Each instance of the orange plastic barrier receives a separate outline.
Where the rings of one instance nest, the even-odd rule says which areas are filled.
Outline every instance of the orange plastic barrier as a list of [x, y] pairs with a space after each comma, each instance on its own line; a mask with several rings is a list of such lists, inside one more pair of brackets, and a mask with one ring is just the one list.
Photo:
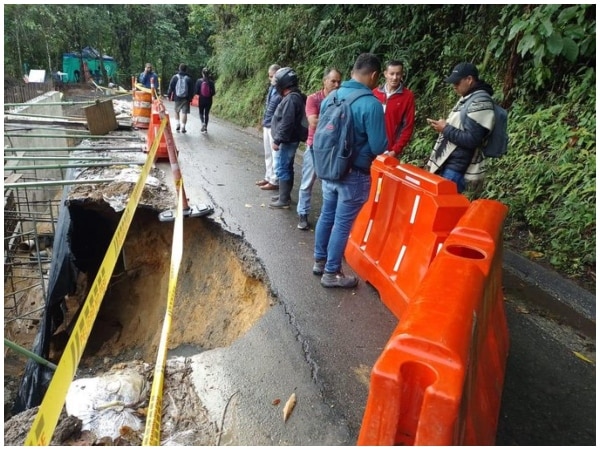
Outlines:
[[148, 129], [146, 153], [150, 147], [151, 148], [160, 126], [161, 120], [159, 108], [163, 109], [163, 114], [166, 115], [168, 122], [159, 144], [156, 155], [156, 159], [169, 159], [167, 143], [168, 145], [168, 140], [172, 140], [173, 149], [175, 146], [170, 125], [168, 113], [167, 113], [161, 100], [155, 100], [152, 104], [150, 121]]
[[438, 253], [444, 241], [469, 206], [469, 199], [457, 193], [455, 183], [408, 164], [399, 164], [395, 158], [380, 156], [371, 165], [372, 182], [370, 196], [354, 223], [345, 252], [346, 261], [360, 277], [367, 281], [377, 289], [384, 304], [399, 318], [427, 272], [431, 262]]
[[360, 445], [494, 445], [509, 344], [502, 289], [502, 230], [507, 207], [496, 201], [478, 200], [473, 202], [449, 236], [427, 272], [418, 291], [409, 303], [398, 326], [372, 370], [369, 396], [358, 441]]
[[149, 128], [151, 115], [152, 101], [152, 94], [150, 93], [139, 90], [133, 90], [133, 100], [132, 123], [134, 127], [145, 129]]

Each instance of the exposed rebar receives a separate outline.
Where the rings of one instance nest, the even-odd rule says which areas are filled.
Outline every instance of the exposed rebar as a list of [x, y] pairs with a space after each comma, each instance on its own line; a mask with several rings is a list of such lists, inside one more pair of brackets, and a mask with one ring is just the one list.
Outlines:
[[4, 344], [8, 347], [17, 352], [24, 355], [38, 363], [43, 365], [53, 370], [56, 370], [57, 366], [49, 361], [22, 347], [15, 343], [8, 340], [4, 337]]
[[100, 184], [113, 182], [115, 181], [114, 177], [109, 179], [100, 179], [78, 180], [45, 181], [31, 182], [12, 183], [4, 184], [4, 189], [15, 188], [40, 187], [40, 188], [51, 186], [61, 186], [83, 184]]
[[5, 166], [4, 169], [5, 171], [14, 170], [12, 171], [30, 170], [53, 169], [82, 168], [80, 167], [104, 167], [122, 165], [120, 166], [131, 165], [142, 165], [146, 162], [124, 161], [119, 162], [90, 163], [72, 164], [59, 164], [39, 165]]
[[129, 150], [133, 151], [142, 149], [142, 147], [34, 147], [30, 148], [18, 147], [13, 148], [4, 148], [4, 152], [21, 152], [19, 151], [28, 152], [38, 152], [61, 151], [73, 152], [78, 151], [102, 151], [125, 150]]
[[[42, 134], [33, 134], [27, 133], [23, 134], [13, 133], [5, 133], [5, 137], [19, 137], [52, 138], [74, 138], [97, 139], [106, 139], [109, 137], [105, 135], [77, 135], [55, 134], [50, 134], [46, 135]], [[111, 140], [140, 140], [143, 138], [136, 136], [110, 136]]]

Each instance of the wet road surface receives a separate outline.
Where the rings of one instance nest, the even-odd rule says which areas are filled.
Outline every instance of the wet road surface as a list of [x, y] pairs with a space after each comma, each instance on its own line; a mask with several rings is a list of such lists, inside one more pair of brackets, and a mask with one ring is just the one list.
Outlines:
[[[355, 445], [368, 393], [369, 372], [398, 321], [378, 299], [377, 291], [362, 281], [356, 290], [325, 290], [311, 273], [315, 223], [320, 203], [320, 186], [317, 181], [314, 189], [310, 231], [298, 231], [295, 210], [300, 173], [301, 153], [296, 156], [296, 177], [290, 210], [271, 210], [267, 206], [274, 191], [261, 191], [253, 183], [263, 177], [262, 134], [257, 130], [244, 130], [212, 117], [207, 133], [201, 134], [197, 108], [193, 108], [188, 121], [188, 134], [175, 134], [186, 194], [191, 204], [211, 203], [216, 211], [209, 217], [229, 232], [244, 237], [255, 250], [267, 273], [271, 288], [279, 303], [245, 336], [229, 348], [204, 352], [197, 363], [205, 369], [203, 376], [218, 385], [215, 411], [222, 411], [226, 402], [231, 401], [224, 427], [232, 427], [221, 445]], [[547, 315], [506, 284], [508, 321], [511, 342], [497, 436], [497, 445], [595, 445], [596, 365], [578, 356], [575, 352], [595, 358], [595, 341]], [[285, 401], [292, 392], [298, 392], [298, 404], [290, 420], [284, 424], [271, 402], [276, 398]], [[166, 102], [172, 118], [173, 104]]]

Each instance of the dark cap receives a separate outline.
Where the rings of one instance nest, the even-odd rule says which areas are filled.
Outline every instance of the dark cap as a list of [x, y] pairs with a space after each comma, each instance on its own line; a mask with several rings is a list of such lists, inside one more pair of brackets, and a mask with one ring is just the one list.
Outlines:
[[450, 74], [444, 81], [447, 83], [453, 84], [457, 83], [462, 79], [468, 76], [472, 76], [477, 79], [479, 75], [476, 66], [471, 63], [464, 62], [455, 66]]

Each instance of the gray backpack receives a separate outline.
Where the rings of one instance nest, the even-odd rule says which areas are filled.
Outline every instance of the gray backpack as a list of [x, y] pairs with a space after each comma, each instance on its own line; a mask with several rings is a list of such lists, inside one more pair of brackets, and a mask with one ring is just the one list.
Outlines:
[[507, 131], [507, 111], [496, 103], [486, 91], [479, 93], [475, 93], [465, 102], [461, 111], [461, 121], [463, 124], [467, 117], [468, 108], [473, 101], [489, 99], [494, 104], [495, 123], [494, 127], [489, 133], [484, 140], [481, 149], [484, 156], [491, 158], [498, 158], [502, 156], [507, 152], [509, 139]]
[[188, 96], [188, 85], [187, 81], [188, 77], [187, 75], [183, 76], [179, 74], [177, 74], [178, 79], [177, 82], [175, 90], [175, 95], [178, 97], [183, 98], [187, 98]]

